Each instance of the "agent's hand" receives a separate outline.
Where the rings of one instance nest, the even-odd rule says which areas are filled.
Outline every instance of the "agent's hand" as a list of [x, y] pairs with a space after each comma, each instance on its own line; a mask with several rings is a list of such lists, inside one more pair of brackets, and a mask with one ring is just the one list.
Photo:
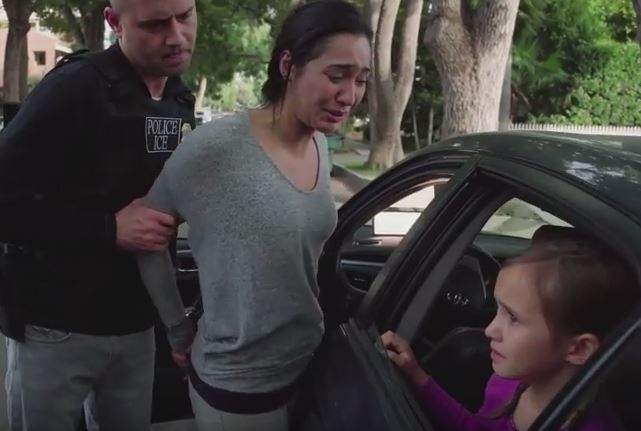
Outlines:
[[422, 385], [430, 378], [420, 366], [408, 342], [392, 331], [388, 331], [381, 337], [388, 356], [401, 370], [412, 383], [417, 386]]
[[136, 199], [116, 213], [116, 245], [124, 250], [132, 252], [161, 252], [166, 250], [174, 233], [175, 227], [175, 220], [173, 216], [155, 210], [144, 206], [141, 199]]

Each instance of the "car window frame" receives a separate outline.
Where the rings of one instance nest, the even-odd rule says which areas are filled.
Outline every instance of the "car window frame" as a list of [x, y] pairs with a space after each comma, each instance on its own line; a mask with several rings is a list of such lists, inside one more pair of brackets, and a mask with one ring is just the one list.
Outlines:
[[[331, 328], [343, 321], [347, 314], [342, 305], [346, 297], [349, 283], [345, 275], [340, 269], [340, 260], [341, 252], [353, 239], [354, 232], [375, 214], [412, 191], [407, 189], [416, 188], [432, 179], [450, 177], [427, 208], [438, 206], [440, 202], [445, 202], [445, 196], [455, 189], [463, 177], [471, 173], [478, 156], [471, 154], [454, 155], [436, 152], [408, 158], [392, 169], [385, 172], [368, 184], [338, 209], [338, 220], [336, 229], [326, 243], [319, 261], [318, 272], [318, 281], [320, 288], [319, 301], [324, 312], [326, 328]], [[378, 278], [387, 273], [395, 251], [378, 274], [360, 305], [355, 316], [369, 315], [370, 309], [379, 305], [374, 301], [368, 301]], [[408, 237], [407, 234], [396, 249], [402, 248]]]

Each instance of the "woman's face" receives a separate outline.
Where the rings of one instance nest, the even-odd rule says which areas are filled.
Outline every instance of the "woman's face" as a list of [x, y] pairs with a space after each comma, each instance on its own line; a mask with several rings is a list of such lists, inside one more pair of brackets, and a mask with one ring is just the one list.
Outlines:
[[360, 35], [340, 34], [327, 39], [321, 55], [305, 64], [301, 69], [292, 68], [289, 85], [285, 96], [287, 104], [293, 107], [292, 111], [299, 121], [309, 127], [324, 133], [330, 133], [336, 131], [343, 120], [345, 120], [351, 111], [363, 98], [370, 69], [371, 47], [366, 37]]

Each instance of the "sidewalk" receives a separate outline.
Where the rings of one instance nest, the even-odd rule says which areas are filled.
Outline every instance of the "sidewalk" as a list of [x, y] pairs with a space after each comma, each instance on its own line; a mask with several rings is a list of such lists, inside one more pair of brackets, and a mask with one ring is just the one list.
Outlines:
[[332, 188], [337, 206], [339, 206], [346, 202], [349, 198], [368, 184], [372, 178], [368, 178], [346, 168], [345, 165], [351, 165], [355, 163], [365, 163], [369, 155], [369, 147], [365, 144], [350, 141], [348, 150], [333, 153], [332, 157], [334, 166], [331, 186]]

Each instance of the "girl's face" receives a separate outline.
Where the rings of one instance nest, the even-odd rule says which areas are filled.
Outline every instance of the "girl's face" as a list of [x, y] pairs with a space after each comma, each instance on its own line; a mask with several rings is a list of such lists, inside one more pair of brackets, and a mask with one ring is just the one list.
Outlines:
[[[292, 68], [289, 85], [285, 96], [298, 120], [306, 126], [324, 133], [330, 133], [336, 131], [340, 125], [348, 116], [351, 111], [363, 98], [370, 69], [371, 49], [368, 40], [363, 36], [348, 34], [340, 34], [330, 38], [326, 41], [321, 55], [307, 63], [300, 69]], [[288, 62], [281, 59], [281, 72], [286, 73]]]
[[567, 358], [573, 350], [573, 339], [553, 333], [544, 316], [541, 299], [536, 286], [541, 280], [540, 272], [548, 269], [538, 262], [527, 264], [514, 264], [500, 270], [495, 289], [495, 296], [498, 307], [497, 314], [485, 331], [491, 342], [491, 355], [494, 371], [503, 378], [515, 379], [530, 383], [551, 378], [571, 365]]

